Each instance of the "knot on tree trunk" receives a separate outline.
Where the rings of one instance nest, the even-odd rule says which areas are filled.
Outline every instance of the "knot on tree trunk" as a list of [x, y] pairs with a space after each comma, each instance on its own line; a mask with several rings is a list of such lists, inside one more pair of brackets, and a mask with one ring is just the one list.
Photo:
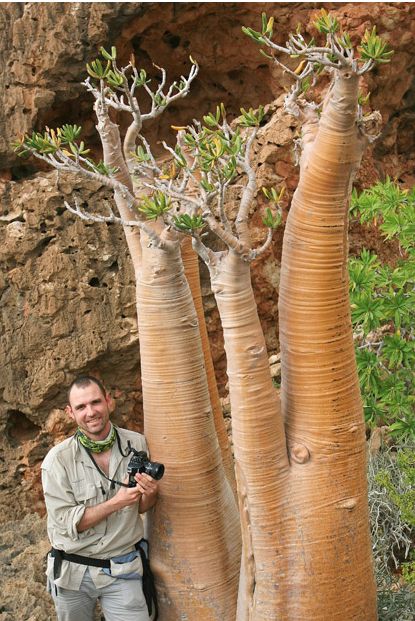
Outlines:
[[307, 463], [310, 459], [310, 452], [308, 448], [304, 445], [299, 443], [295, 443], [290, 448], [290, 459], [296, 463], [303, 464]]

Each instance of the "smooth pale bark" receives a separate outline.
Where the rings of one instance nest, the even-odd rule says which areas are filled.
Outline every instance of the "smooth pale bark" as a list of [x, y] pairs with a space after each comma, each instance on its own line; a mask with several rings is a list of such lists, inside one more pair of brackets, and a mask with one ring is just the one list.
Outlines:
[[284, 236], [279, 299], [280, 338], [282, 357], [282, 382], [281, 395], [291, 467], [289, 484], [286, 490], [289, 506], [280, 552], [286, 561], [287, 573], [283, 582], [284, 604], [279, 619], [290, 621], [309, 619], [316, 621], [373, 621], [377, 620], [375, 583], [373, 577], [367, 499], [365, 429], [354, 352], [348, 290], [347, 261], [348, 253], [347, 230], [349, 199], [354, 172], [360, 161], [363, 144], [356, 125], [356, 110], [358, 79], [355, 75], [345, 74], [337, 76], [326, 103], [315, 139], [301, 165], [300, 181], [292, 202]]
[[178, 242], [170, 252], [152, 248], [144, 239], [142, 243], [142, 261], [137, 280], [137, 300], [145, 428], [152, 459], [166, 464], [166, 474], [161, 483], [161, 491], [151, 519], [151, 560], [156, 579], [160, 610], [160, 621], [176, 621], [180, 619], [203, 621], [234, 621], [241, 549], [238, 517], [234, 495], [225, 475], [220, 449], [214, 427], [197, 318], [189, 288], [183, 270]]
[[185, 236], [181, 243], [181, 253], [184, 270], [190, 289], [198, 319], [207, 379], [214, 422], [226, 475], [231, 486], [236, 495], [236, 487], [233, 458], [223, 415], [211, 352], [205, 319], [200, 281], [199, 264], [199, 259], [197, 253], [193, 250], [191, 238]]
[[266, 346], [251, 285], [249, 264], [233, 251], [223, 254], [217, 263], [210, 266], [212, 287], [217, 303], [223, 328], [232, 416], [232, 428], [246, 572], [239, 593], [237, 621], [251, 620], [280, 619], [281, 595], [280, 584], [286, 571], [285, 560], [280, 552], [284, 536], [282, 519], [286, 502], [284, 487], [289, 468], [278, 395], [272, 383]]
[[[118, 126], [111, 121], [106, 110], [103, 110], [102, 104], [98, 101], [95, 102], [95, 111], [98, 119], [97, 130], [100, 136], [103, 149], [103, 155], [104, 163], [110, 167], [118, 168], [118, 172], [113, 177], [128, 188], [132, 195], [134, 191], [133, 185], [129, 171], [122, 155], [122, 148], [121, 139]], [[136, 227], [123, 226], [125, 237], [135, 271], [140, 264], [141, 258], [140, 229]], [[121, 218], [126, 221], [132, 220], [136, 217], [129, 206], [125, 197], [117, 190], [114, 194], [114, 198]]]

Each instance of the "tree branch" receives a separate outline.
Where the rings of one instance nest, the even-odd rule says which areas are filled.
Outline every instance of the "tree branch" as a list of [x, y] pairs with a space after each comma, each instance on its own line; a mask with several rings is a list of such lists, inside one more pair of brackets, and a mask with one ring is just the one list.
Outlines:
[[206, 265], [210, 268], [217, 264], [217, 254], [206, 246], [202, 241], [199, 235], [195, 233], [192, 236], [192, 245], [194, 249]]
[[70, 205], [67, 201], [63, 201], [66, 209], [83, 220], [98, 223], [116, 223], [120, 224], [124, 227], [138, 227], [150, 238], [152, 245], [161, 249], [167, 250], [172, 248], [172, 242], [162, 240], [159, 236], [145, 221], [139, 220], [126, 220], [121, 217], [115, 215], [109, 204], [106, 205], [110, 215], [106, 216], [99, 214], [93, 214], [82, 210], [78, 200], [74, 195], [75, 208]]
[[272, 241], [273, 231], [273, 229], [269, 228], [268, 227], [267, 236], [267, 237], [264, 243], [259, 247], [255, 249], [251, 250], [250, 257], [252, 261], [259, 257], [261, 255], [267, 250], [270, 245]]
[[250, 162], [250, 153], [254, 139], [255, 139], [259, 128], [255, 128], [251, 134], [246, 144], [244, 157], [240, 162], [243, 170], [247, 176], [248, 181], [244, 188], [237, 216], [235, 221], [235, 225], [239, 238], [243, 245], [249, 246], [250, 242], [250, 238], [248, 226], [249, 210], [252, 204], [252, 203], [256, 189], [256, 176]]

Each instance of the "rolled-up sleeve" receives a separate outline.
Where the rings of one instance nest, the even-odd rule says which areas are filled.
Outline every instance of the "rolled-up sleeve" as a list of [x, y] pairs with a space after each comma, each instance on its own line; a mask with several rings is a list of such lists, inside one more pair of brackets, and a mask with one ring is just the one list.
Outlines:
[[74, 541], [78, 540], [80, 536], [77, 530], [77, 526], [81, 520], [86, 508], [84, 504], [77, 504], [64, 467], [57, 458], [47, 464], [42, 464], [42, 483], [47, 511], [48, 517], [48, 528], [53, 539], [68, 538]]

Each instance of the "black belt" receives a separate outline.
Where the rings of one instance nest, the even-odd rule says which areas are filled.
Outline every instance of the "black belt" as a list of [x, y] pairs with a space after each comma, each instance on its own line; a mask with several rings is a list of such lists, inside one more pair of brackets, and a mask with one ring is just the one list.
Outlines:
[[70, 554], [58, 549], [52, 548], [50, 554], [55, 559], [54, 564], [54, 569], [53, 576], [55, 581], [60, 575], [60, 572], [63, 559], [64, 560], [75, 563], [91, 566], [105, 568], [110, 568], [111, 564], [109, 559], [98, 559], [94, 558], [86, 557], [76, 554]]
[[[156, 591], [155, 590], [154, 577], [151, 571], [145, 548], [148, 544], [147, 540], [143, 539], [135, 544], [135, 548], [140, 554], [143, 567], [143, 591], [150, 617], [154, 604], [155, 612], [154, 621], [158, 619], [158, 611]], [[50, 554], [54, 558], [53, 577], [55, 581], [60, 575], [62, 563], [63, 560], [89, 566], [105, 568], [110, 568], [111, 564], [109, 559], [99, 559], [86, 557], [76, 554], [70, 554], [58, 549], [52, 547]]]

